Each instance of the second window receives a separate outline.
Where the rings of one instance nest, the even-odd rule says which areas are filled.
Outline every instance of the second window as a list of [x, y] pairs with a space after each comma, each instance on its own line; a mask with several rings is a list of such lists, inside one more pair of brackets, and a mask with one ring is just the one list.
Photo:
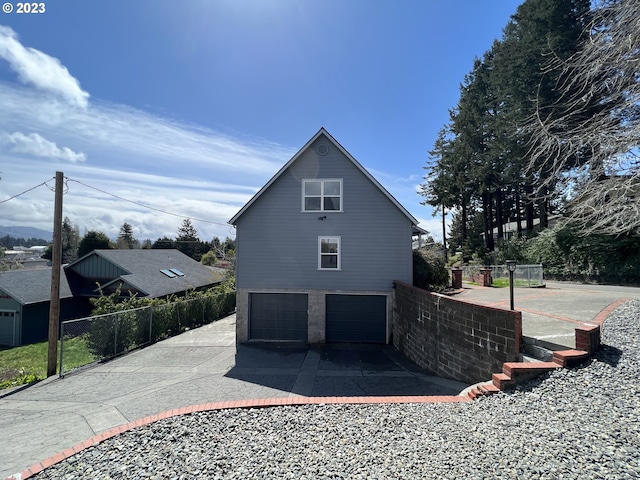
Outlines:
[[319, 237], [319, 249], [318, 268], [321, 270], [340, 270], [341, 266], [340, 251], [340, 237]]

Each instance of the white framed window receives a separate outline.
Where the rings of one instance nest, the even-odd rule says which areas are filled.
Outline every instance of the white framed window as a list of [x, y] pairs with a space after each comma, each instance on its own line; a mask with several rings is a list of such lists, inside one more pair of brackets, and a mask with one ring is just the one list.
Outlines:
[[302, 208], [303, 212], [342, 212], [342, 179], [314, 179], [312, 180], [302, 180]]
[[318, 270], [341, 270], [341, 238], [333, 236], [320, 236], [318, 239]]

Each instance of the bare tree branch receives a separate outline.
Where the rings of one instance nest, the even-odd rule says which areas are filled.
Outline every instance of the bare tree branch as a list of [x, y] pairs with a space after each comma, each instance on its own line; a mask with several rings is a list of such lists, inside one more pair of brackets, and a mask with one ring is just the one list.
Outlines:
[[640, 230], [640, 164], [638, 156], [640, 141], [640, 0], [603, 0], [595, 8], [589, 30], [582, 49], [567, 61], [555, 58], [549, 64], [549, 69], [560, 69], [562, 82], [557, 86], [564, 94], [554, 106], [539, 105], [535, 116], [527, 126], [533, 132], [528, 171], [542, 179], [539, 188], [552, 186], [554, 181], [564, 187], [564, 194], [571, 198], [568, 207], [569, 219], [578, 224], [583, 233], [597, 232], [618, 235]]

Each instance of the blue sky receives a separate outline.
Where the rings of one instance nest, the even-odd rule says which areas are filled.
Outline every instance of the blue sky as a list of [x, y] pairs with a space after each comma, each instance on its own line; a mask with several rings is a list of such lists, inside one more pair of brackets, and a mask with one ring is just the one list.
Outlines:
[[[459, 95], [459, 86], [476, 56], [481, 56], [496, 39], [522, 0], [273, 0], [103, 1], [49, 0], [42, 14], [14, 13], [0, 15], [0, 201], [47, 181], [62, 170], [69, 179], [64, 196], [64, 212], [81, 230], [100, 230], [115, 238], [124, 221], [133, 225], [135, 238], [175, 237], [183, 219], [120, 200], [84, 185], [178, 215], [192, 218], [202, 240], [235, 235], [227, 222], [274, 173], [323, 126], [405, 206], [437, 238], [441, 238], [441, 221], [421, 204], [415, 189], [422, 181], [427, 154]], [[52, 230], [54, 193], [44, 185], [0, 206], [0, 225], [23, 225]]]

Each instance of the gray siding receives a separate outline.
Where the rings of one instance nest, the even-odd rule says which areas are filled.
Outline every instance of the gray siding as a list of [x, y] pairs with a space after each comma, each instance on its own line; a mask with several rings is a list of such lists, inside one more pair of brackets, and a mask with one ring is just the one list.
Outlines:
[[[391, 291], [393, 279], [412, 284], [411, 221], [366, 176], [327, 139], [322, 135], [237, 219], [237, 287], [251, 289], [280, 288]], [[343, 212], [302, 213], [301, 179], [320, 179], [343, 178]], [[318, 271], [318, 236], [341, 236], [341, 271]], [[327, 156], [319, 156], [315, 151], [320, 142], [330, 146]], [[319, 216], [326, 216], [325, 221], [318, 220]]]
[[72, 270], [84, 277], [95, 278], [116, 278], [128, 272], [109, 261], [95, 254], [93, 254], [82, 261], [72, 266]]

